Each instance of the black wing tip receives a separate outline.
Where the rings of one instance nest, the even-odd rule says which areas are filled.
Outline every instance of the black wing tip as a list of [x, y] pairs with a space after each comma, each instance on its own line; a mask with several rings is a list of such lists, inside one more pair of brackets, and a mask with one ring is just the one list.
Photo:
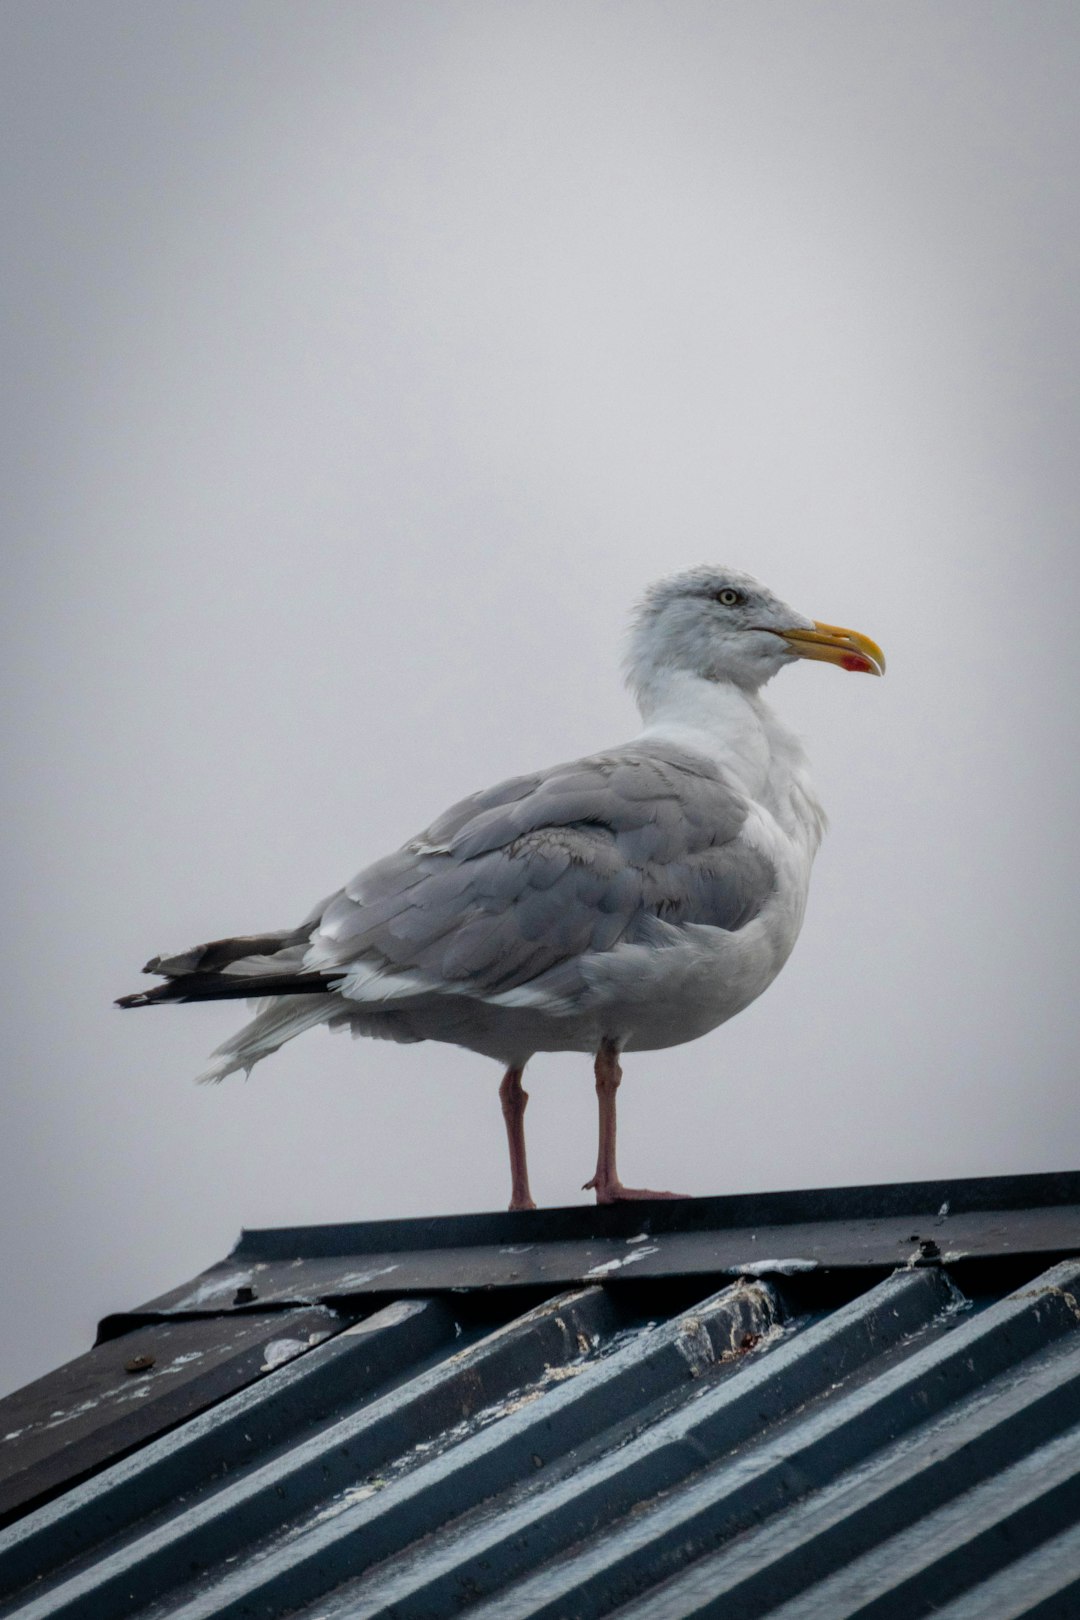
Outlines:
[[247, 977], [213, 973], [189, 973], [168, 978], [166, 982], [144, 991], [117, 998], [114, 1004], [124, 1009], [128, 1009], [157, 1004], [217, 1000], [247, 999], [256, 996], [271, 996], [321, 993], [329, 993], [333, 986], [341, 982], [342, 974], [336, 974], [328, 978], [317, 972], [301, 973], [286, 975], [263, 974]]

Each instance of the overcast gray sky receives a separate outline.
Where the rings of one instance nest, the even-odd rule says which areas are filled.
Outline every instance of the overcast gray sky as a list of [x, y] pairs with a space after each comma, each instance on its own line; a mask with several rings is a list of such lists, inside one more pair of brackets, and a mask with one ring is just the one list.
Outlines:
[[[648, 580], [703, 560], [749, 569], [804, 612], [869, 632], [888, 652], [883, 683], [808, 664], [779, 677], [769, 696], [806, 738], [831, 819], [800, 944], [776, 985], [745, 1014], [700, 1043], [627, 1061], [619, 1159], [626, 1178], [701, 1193], [1063, 1168], [1080, 1164], [1076, 1063], [1078, 327], [1080, 13], [1071, 0], [745, 0], [183, 0], [6, 0], [0, 11], [4, 433], [5, 1066], [0, 1166], [1, 1388], [13, 1387], [88, 1346], [96, 1319], [177, 1283], [226, 1252], [241, 1227], [504, 1207], [509, 1191], [494, 1064], [456, 1049], [309, 1037], [220, 1090], [189, 1083], [243, 1012], [223, 1005], [117, 1013], [147, 955], [224, 933], [282, 926], [466, 791], [628, 736], [636, 721], [617, 668], [627, 610]], [[589, 1062], [562, 1055], [532, 1065], [529, 1127], [534, 1191], [544, 1204], [578, 1201], [596, 1149]]]

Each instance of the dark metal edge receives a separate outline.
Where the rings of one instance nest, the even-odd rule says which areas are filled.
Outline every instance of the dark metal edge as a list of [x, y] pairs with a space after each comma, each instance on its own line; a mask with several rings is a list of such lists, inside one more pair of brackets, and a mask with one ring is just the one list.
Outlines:
[[952, 1214], [1042, 1208], [1080, 1203], [1080, 1170], [1029, 1174], [728, 1195], [655, 1203], [628, 1203], [603, 1207], [571, 1206], [533, 1211], [414, 1217], [371, 1222], [254, 1229], [244, 1229], [229, 1258], [242, 1261], [332, 1257], [369, 1252], [387, 1253], [515, 1242], [545, 1242], [625, 1236], [642, 1232], [655, 1235], [832, 1221], [934, 1216], [946, 1202]]

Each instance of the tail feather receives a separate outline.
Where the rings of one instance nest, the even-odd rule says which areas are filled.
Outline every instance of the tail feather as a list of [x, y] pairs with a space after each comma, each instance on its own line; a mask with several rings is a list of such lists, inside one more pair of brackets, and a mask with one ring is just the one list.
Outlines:
[[196, 1078], [200, 1084], [218, 1083], [232, 1073], [242, 1071], [248, 1077], [256, 1063], [280, 1049], [282, 1045], [308, 1029], [329, 1021], [337, 1015], [334, 1002], [325, 996], [305, 994], [263, 1004], [254, 1018], [215, 1050], [212, 1056], [216, 1061]]
[[229, 937], [204, 943], [179, 954], [154, 956], [143, 971], [163, 975], [165, 982], [118, 999], [116, 1004], [125, 1009], [165, 1003], [259, 998], [255, 1017], [212, 1054], [215, 1060], [199, 1080], [205, 1082], [219, 1081], [237, 1070], [249, 1073], [254, 1065], [300, 1033], [319, 1024], [350, 1024], [351, 1016], [332, 992], [341, 984], [344, 974], [333, 969], [326, 971], [305, 968], [304, 962], [312, 931], [328, 902], [322, 902], [297, 929], [277, 933]]
[[290, 931], [247, 936], [232, 936], [194, 946], [184, 952], [169, 956], [161, 955], [151, 958], [142, 969], [143, 973], [158, 974], [171, 978], [183, 977], [189, 974], [219, 972], [230, 964], [250, 956], [270, 956], [291, 946], [307, 942], [310, 934], [310, 923]]

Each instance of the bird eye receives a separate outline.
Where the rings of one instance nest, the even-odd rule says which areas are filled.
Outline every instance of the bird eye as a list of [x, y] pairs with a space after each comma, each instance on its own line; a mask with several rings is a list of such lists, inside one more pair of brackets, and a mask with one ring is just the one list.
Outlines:
[[724, 588], [716, 593], [715, 599], [724, 606], [734, 606], [745, 602], [745, 594], [733, 588]]

